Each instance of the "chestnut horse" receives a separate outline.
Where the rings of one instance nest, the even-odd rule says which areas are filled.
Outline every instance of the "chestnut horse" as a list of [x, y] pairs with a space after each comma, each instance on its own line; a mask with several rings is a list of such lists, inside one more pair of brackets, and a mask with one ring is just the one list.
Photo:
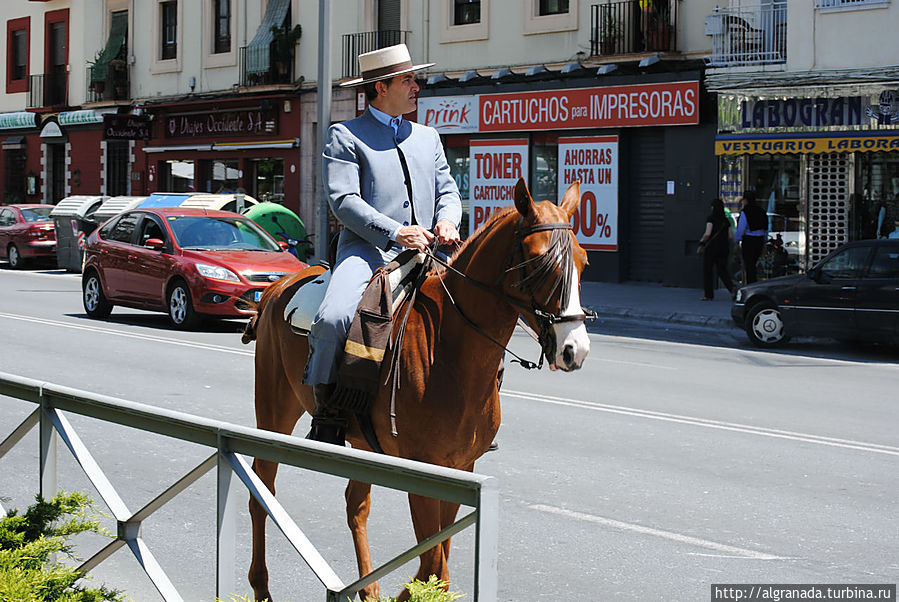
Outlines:
[[[578, 370], [590, 349], [579, 299], [579, 278], [587, 257], [570, 230], [570, 219], [580, 200], [579, 183], [572, 184], [559, 205], [548, 202], [534, 203], [522, 179], [514, 188], [515, 207], [500, 210], [454, 254], [449, 268], [439, 268], [427, 274], [408, 319], [401, 352], [402, 368], [395, 396], [396, 435], [391, 435], [389, 386], [377, 394], [370, 417], [384, 453], [472, 472], [475, 461], [486, 452], [500, 426], [500, 402], [496, 374], [520, 314], [540, 334], [541, 351], [552, 370]], [[322, 271], [314, 266], [269, 286], [259, 304], [257, 314], [247, 326], [244, 343], [257, 336], [255, 397], [257, 428], [290, 434], [304, 412], [313, 413], [313, 389], [301, 383], [308, 352], [307, 338], [293, 333], [283, 317], [284, 308], [302, 282]], [[360, 577], [373, 571], [367, 535], [371, 485], [350, 480], [345, 493], [347, 518], [354, 543]], [[410, 494], [409, 502], [415, 534], [420, 542], [454, 522], [459, 505]], [[250, 500], [253, 540], [249, 580], [257, 600], [271, 599], [265, 562], [265, 512], [253, 496]], [[449, 538], [421, 555], [417, 579], [427, 580], [431, 574], [448, 581]], [[252, 467], [273, 493], [278, 463], [256, 459]], [[346, 438], [354, 448], [370, 449], [355, 420], [351, 419]], [[377, 582], [359, 592], [361, 600], [377, 600], [380, 594]]]

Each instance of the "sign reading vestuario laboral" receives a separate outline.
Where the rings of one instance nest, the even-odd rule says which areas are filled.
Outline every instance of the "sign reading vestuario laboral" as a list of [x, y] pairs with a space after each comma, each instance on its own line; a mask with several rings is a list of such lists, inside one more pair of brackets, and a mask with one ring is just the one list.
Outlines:
[[519, 178], [526, 178], [528, 171], [528, 139], [511, 139], [495, 140], [471, 140], [470, 145], [470, 195], [469, 236], [488, 220], [491, 214], [497, 209], [514, 204], [514, 188]]
[[589, 250], [617, 251], [618, 195], [618, 136], [596, 136], [559, 138], [558, 145], [559, 186], [558, 199], [562, 198], [571, 183], [580, 180], [581, 201], [573, 217], [573, 231], [582, 247]]
[[277, 113], [265, 113], [257, 109], [220, 112], [181, 114], [174, 114], [167, 116], [165, 123], [165, 136], [174, 138], [185, 137], [258, 135], [263, 134], [277, 134], [278, 129]]
[[477, 96], [445, 96], [443, 97], [429, 97], [419, 98], [417, 115], [422, 124], [433, 127], [443, 134], [478, 132], [478, 113]]

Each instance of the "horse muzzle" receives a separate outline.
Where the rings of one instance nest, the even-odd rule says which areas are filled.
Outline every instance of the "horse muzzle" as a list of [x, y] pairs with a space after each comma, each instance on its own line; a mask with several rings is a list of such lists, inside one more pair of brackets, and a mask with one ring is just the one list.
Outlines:
[[590, 341], [583, 321], [573, 321], [554, 324], [552, 328], [554, 345], [552, 351], [546, 355], [551, 370], [560, 370], [568, 372], [580, 369], [589, 352], [590, 348]]

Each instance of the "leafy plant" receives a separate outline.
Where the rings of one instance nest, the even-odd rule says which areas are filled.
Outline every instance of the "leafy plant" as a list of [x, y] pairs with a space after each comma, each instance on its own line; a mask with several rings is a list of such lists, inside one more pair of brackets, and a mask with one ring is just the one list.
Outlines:
[[[86, 516], [92, 502], [84, 493], [62, 493], [48, 501], [36, 495], [36, 502], [21, 516], [13, 509], [0, 522], [0, 599], [4, 602], [94, 602], [122, 600], [123, 594], [105, 587], [89, 588], [76, 584], [83, 576], [74, 568], [49, 560], [52, 554], [61, 554], [74, 559], [68, 537], [84, 532], [105, 533], [97, 521]], [[71, 517], [61, 522], [62, 517]]]
[[[463, 597], [463, 595], [456, 592], [452, 592], [448, 591], [448, 583], [439, 579], [434, 575], [431, 575], [427, 582], [419, 580], [413, 580], [405, 585], [405, 589], [410, 593], [410, 597], [409, 602], [452, 602]], [[396, 598], [382, 598], [380, 602], [396, 602]]]
[[272, 43], [275, 53], [279, 60], [289, 60], [296, 45], [302, 34], [302, 26], [298, 24], [291, 28], [286, 25], [282, 27], [272, 26], [273, 39]]

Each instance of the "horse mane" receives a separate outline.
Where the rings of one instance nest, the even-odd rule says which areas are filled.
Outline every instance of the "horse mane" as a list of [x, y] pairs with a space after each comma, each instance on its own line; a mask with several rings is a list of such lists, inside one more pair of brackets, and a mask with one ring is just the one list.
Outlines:
[[499, 210], [493, 212], [489, 219], [471, 236], [467, 238], [457, 250], [455, 250], [450, 258], [450, 263], [458, 257], [474, 240], [478, 239], [481, 233], [491, 227], [494, 223], [503, 219], [513, 212], [517, 212], [517, 209], [513, 206], [497, 209]]

